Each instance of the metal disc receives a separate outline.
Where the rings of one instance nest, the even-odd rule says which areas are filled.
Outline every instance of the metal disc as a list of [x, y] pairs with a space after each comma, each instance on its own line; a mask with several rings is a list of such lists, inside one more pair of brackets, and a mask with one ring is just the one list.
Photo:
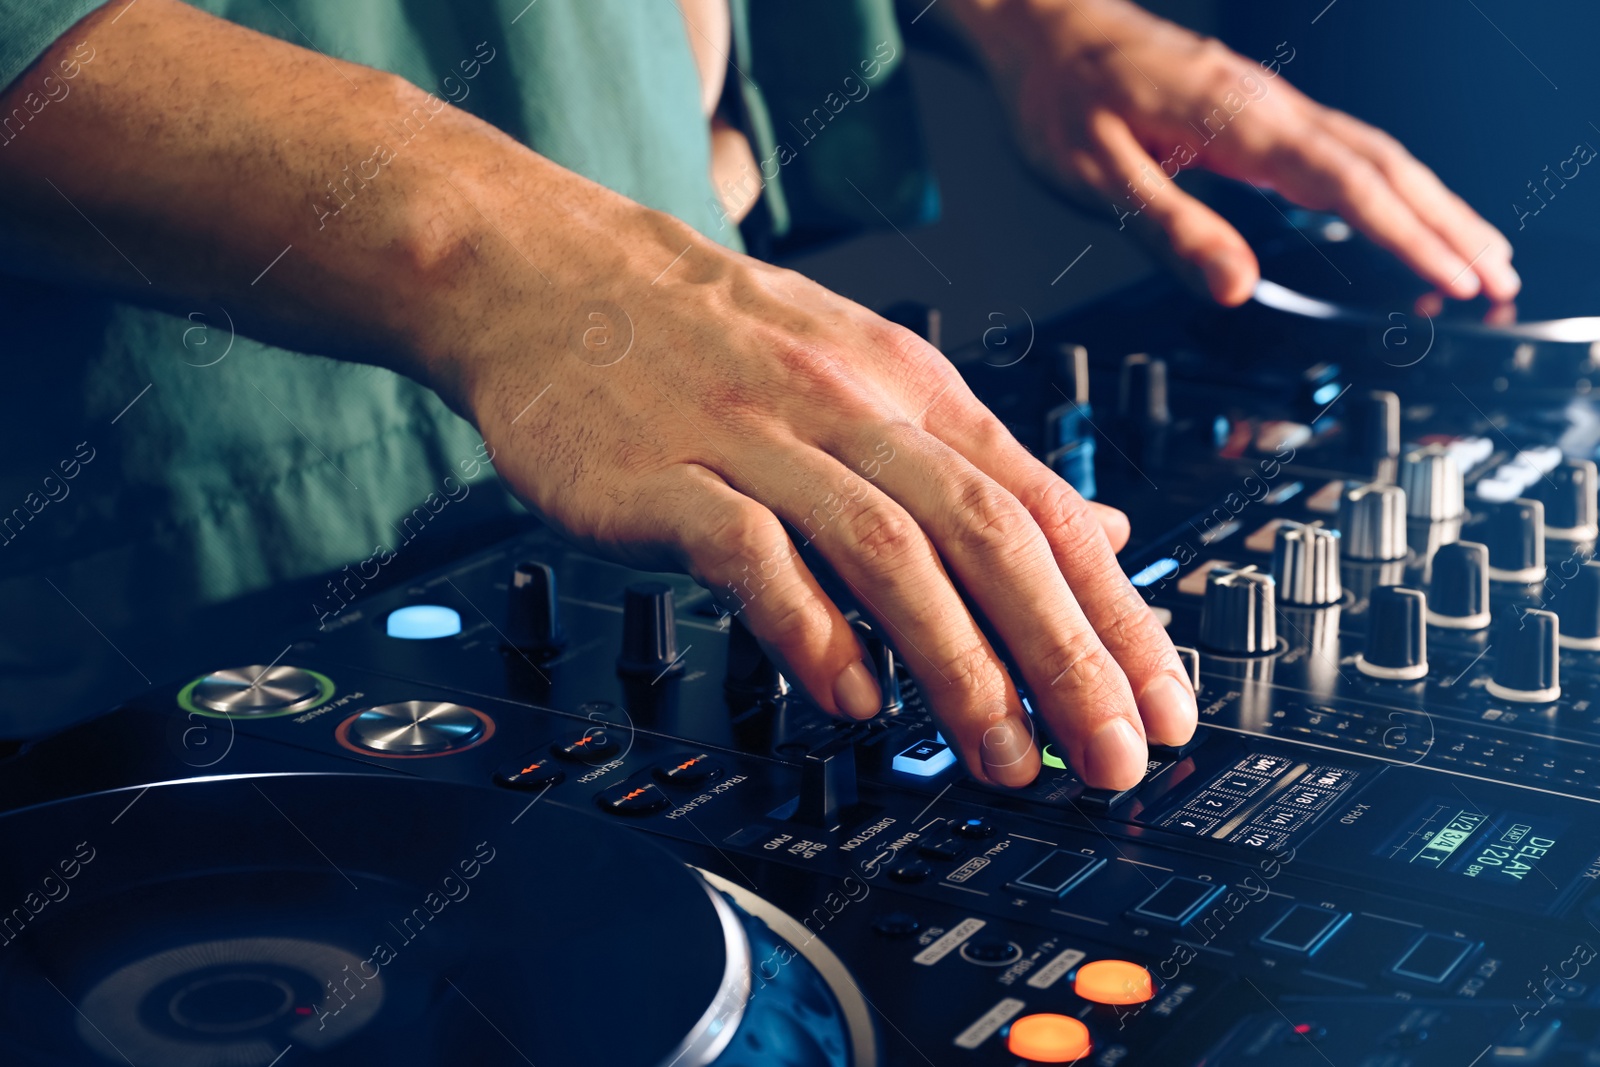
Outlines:
[[464, 706], [446, 702], [414, 700], [371, 708], [358, 715], [350, 724], [348, 737], [352, 744], [390, 755], [414, 755], [438, 753], [470, 745], [482, 737], [485, 727], [480, 714]]
[[321, 691], [318, 679], [308, 671], [295, 667], [254, 665], [215, 672], [204, 677], [193, 688], [190, 697], [194, 704], [223, 714], [243, 716], [273, 714], [310, 705], [315, 702]]

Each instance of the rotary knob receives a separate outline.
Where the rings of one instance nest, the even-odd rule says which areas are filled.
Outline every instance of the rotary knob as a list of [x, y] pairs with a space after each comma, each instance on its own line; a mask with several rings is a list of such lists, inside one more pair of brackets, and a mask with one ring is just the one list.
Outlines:
[[1307, 606], [1324, 606], [1336, 603], [1342, 598], [1339, 563], [1340, 534], [1323, 526], [1286, 522], [1275, 531], [1272, 572], [1282, 601], [1288, 604]]
[[748, 629], [736, 615], [730, 621], [726, 663], [725, 691], [742, 703], [777, 699], [786, 695], [790, 689], [788, 683]]
[[1346, 557], [1358, 560], [1386, 561], [1403, 559], [1407, 554], [1406, 527], [1406, 493], [1395, 485], [1363, 484], [1347, 487], [1341, 500], [1339, 514], [1339, 526], [1343, 540], [1343, 552]]
[[1496, 659], [1492, 677], [1486, 686], [1490, 694], [1502, 700], [1529, 703], [1549, 703], [1560, 698], [1559, 665], [1559, 620], [1555, 613], [1546, 610], [1523, 609], [1507, 611], [1501, 615], [1492, 638]]
[[668, 672], [677, 673], [684, 668], [677, 649], [673, 591], [671, 586], [661, 582], [642, 582], [629, 585], [625, 591], [624, 602], [622, 651], [617, 664], [620, 673], [654, 680]]
[[1170, 410], [1168, 405], [1167, 366], [1164, 360], [1140, 353], [1127, 356], [1121, 363], [1117, 415], [1123, 420], [1133, 424], [1150, 426], [1165, 425], [1171, 421]]
[[1569, 585], [1562, 592], [1560, 645], [1567, 648], [1592, 651], [1600, 650], [1600, 560], [1590, 560], [1584, 562]]
[[867, 660], [876, 675], [881, 696], [880, 713], [892, 714], [901, 710], [903, 706], [900, 683], [896, 667], [896, 658], [893, 649], [878, 636], [873, 626], [864, 620], [856, 620], [854, 626], [867, 652]]
[[1363, 458], [1374, 460], [1392, 459], [1400, 453], [1400, 403], [1397, 395], [1387, 391], [1372, 391], [1353, 398], [1348, 413], [1351, 435], [1352, 451]]
[[1260, 572], [1252, 566], [1240, 569], [1217, 567], [1210, 571], [1201, 612], [1200, 630], [1202, 643], [1215, 651], [1233, 655], [1259, 655], [1275, 651], [1277, 644], [1275, 624], [1276, 606], [1276, 584], [1271, 576]]
[[1473, 542], [1462, 541], [1440, 546], [1433, 558], [1428, 599], [1428, 622], [1444, 628], [1467, 630], [1480, 630], [1489, 626], [1489, 554], [1486, 546]]
[[523, 651], [550, 654], [560, 649], [565, 642], [560, 622], [555, 573], [549, 565], [534, 561], [524, 561], [516, 564], [508, 590], [506, 634], [507, 645]]
[[1595, 540], [1600, 533], [1600, 502], [1597, 498], [1597, 487], [1600, 483], [1594, 461], [1569, 459], [1560, 464], [1532, 487], [1532, 496], [1544, 505], [1545, 536], [1557, 540], [1583, 542]]
[[1463, 476], [1454, 457], [1444, 446], [1430, 445], [1407, 453], [1401, 459], [1399, 484], [1406, 494], [1407, 510], [1409, 517], [1433, 521], [1458, 518], [1464, 511]]
[[1384, 586], [1373, 590], [1368, 599], [1366, 648], [1357, 656], [1356, 667], [1365, 675], [1379, 679], [1398, 681], [1414, 681], [1427, 675], [1426, 621], [1427, 607], [1425, 595], [1419, 590], [1395, 586]]
[[1535, 500], [1519, 499], [1512, 501], [1491, 505], [1486, 514], [1471, 525], [1471, 533], [1489, 549], [1489, 577], [1497, 581], [1526, 584], [1542, 582], [1546, 576], [1543, 505]]

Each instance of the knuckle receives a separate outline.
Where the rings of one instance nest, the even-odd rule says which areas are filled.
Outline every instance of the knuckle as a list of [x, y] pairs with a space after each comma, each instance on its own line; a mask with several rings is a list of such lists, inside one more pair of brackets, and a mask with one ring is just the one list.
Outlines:
[[873, 501], [865, 504], [850, 515], [844, 528], [851, 547], [861, 563], [869, 566], [901, 561], [913, 554], [919, 554], [925, 544], [925, 540], [908, 515], [887, 501]]
[[987, 478], [979, 476], [969, 479], [959, 489], [953, 503], [954, 534], [958, 543], [968, 551], [983, 552], [1014, 548], [1027, 536], [1033, 524], [1031, 518], [1019, 502], [1001, 487]]
[[1046, 659], [1046, 669], [1050, 676], [1050, 688], [1065, 692], [1094, 697], [1111, 693], [1119, 685], [1120, 671], [1107, 652], [1099, 645], [1063, 647]]
[[776, 647], [791, 649], [803, 644], [815, 634], [826, 632], [825, 611], [820, 604], [800, 590], [791, 588], [788, 595], [778, 597], [760, 619], [758, 625], [760, 636]]
[[1083, 547], [1104, 534], [1084, 499], [1069, 485], [1063, 481], [1056, 480], [1037, 490], [1026, 503], [1051, 545], [1071, 547]]
[[1141, 597], [1124, 592], [1112, 606], [1110, 616], [1095, 627], [1103, 645], [1108, 647], [1129, 648], [1153, 644], [1155, 619]]
[[691, 554], [698, 569], [713, 579], [718, 575], [736, 571], [740, 564], [755, 565], [772, 554], [783, 532], [775, 517], [763, 507], [753, 504], [746, 505], [735, 504], [724, 507], [711, 517], [691, 547]]
[[941, 681], [959, 691], [980, 694], [985, 694], [1003, 689], [1003, 681], [993, 656], [983, 644], [972, 644], [949, 652], [935, 664]]

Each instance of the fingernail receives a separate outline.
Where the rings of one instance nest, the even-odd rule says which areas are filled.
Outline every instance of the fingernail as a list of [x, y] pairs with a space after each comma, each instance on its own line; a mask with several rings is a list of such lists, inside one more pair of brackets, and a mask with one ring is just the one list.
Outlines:
[[1039, 761], [1030, 730], [1007, 717], [987, 728], [981, 739], [981, 760], [986, 775], [996, 784], [1016, 788], [1029, 784], [1038, 773]]
[[1164, 675], [1149, 683], [1139, 699], [1139, 710], [1145, 726], [1147, 737], [1154, 742], [1170, 745], [1181, 745], [1190, 739], [1197, 725], [1197, 708], [1195, 700], [1184, 683], [1169, 675]]
[[1120, 717], [1107, 722], [1091, 737], [1085, 750], [1083, 776], [1086, 783], [1095, 788], [1126, 789], [1138, 783], [1146, 771], [1148, 752], [1144, 742], [1129, 722]]
[[1201, 268], [1207, 287], [1213, 298], [1220, 302], [1226, 299], [1234, 286], [1232, 281], [1236, 272], [1234, 263], [1226, 257], [1218, 256], [1208, 258], [1202, 261]]
[[1456, 296], [1461, 299], [1469, 299], [1477, 295], [1481, 288], [1481, 280], [1477, 273], [1469, 268], [1468, 264], [1463, 263], [1452, 284]]
[[1508, 299], [1520, 290], [1522, 279], [1508, 261], [1496, 261], [1484, 261], [1479, 266], [1479, 272], [1492, 283], [1491, 288], [1498, 299]]
[[876, 678], [860, 660], [848, 665], [838, 676], [834, 684], [834, 700], [840, 710], [855, 719], [867, 719], [876, 715], [881, 705], [881, 696]]

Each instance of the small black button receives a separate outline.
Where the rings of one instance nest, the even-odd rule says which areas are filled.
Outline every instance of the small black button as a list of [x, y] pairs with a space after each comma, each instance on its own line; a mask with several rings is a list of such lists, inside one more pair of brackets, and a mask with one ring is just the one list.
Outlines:
[[1180, 876], [1172, 876], [1132, 910], [1132, 914], [1140, 918], [1181, 926], [1187, 923], [1226, 887], [1218, 884]]
[[889, 868], [887, 873], [892, 880], [904, 883], [916, 883], [924, 880], [932, 874], [932, 868], [928, 863], [914, 859], [909, 859]]
[[565, 778], [564, 772], [555, 766], [548, 756], [529, 754], [516, 761], [506, 764], [496, 771], [494, 778], [497, 783], [505, 787], [522, 790], [536, 790], [559, 783]]
[[873, 922], [873, 929], [882, 936], [893, 938], [901, 938], [911, 936], [920, 930], [921, 924], [916, 918], [908, 913], [896, 911], [881, 916]]
[[616, 814], [639, 815], [661, 810], [671, 804], [669, 799], [655, 784], [648, 782], [625, 782], [602, 791], [596, 795], [596, 802], [603, 810]]
[[655, 777], [664, 784], [689, 788], [695, 787], [724, 773], [724, 767], [707, 753], [701, 753], [671, 761], [657, 766], [654, 771]]
[[971, 962], [986, 964], [994, 964], [1009, 963], [1021, 956], [1021, 948], [1007, 939], [999, 937], [976, 937], [963, 944], [961, 954]]
[[965, 852], [965, 846], [952, 837], [944, 836], [919, 843], [918, 850], [922, 855], [932, 859], [943, 860], [953, 860], [958, 858]]
[[582, 730], [565, 735], [551, 743], [551, 751], [554, 755], [574, 762], [593, 763], [599, 762], [617, 753], [619, 746], [612, 732], [602, 725], [592, 725]]
[[974, 839], [983, 839], [991, 837], [996, 833], [996, 828], [986, 819], [979, 817], [962, 820], [955, 820], [950, 824], [953, 832], [963, 837]]

